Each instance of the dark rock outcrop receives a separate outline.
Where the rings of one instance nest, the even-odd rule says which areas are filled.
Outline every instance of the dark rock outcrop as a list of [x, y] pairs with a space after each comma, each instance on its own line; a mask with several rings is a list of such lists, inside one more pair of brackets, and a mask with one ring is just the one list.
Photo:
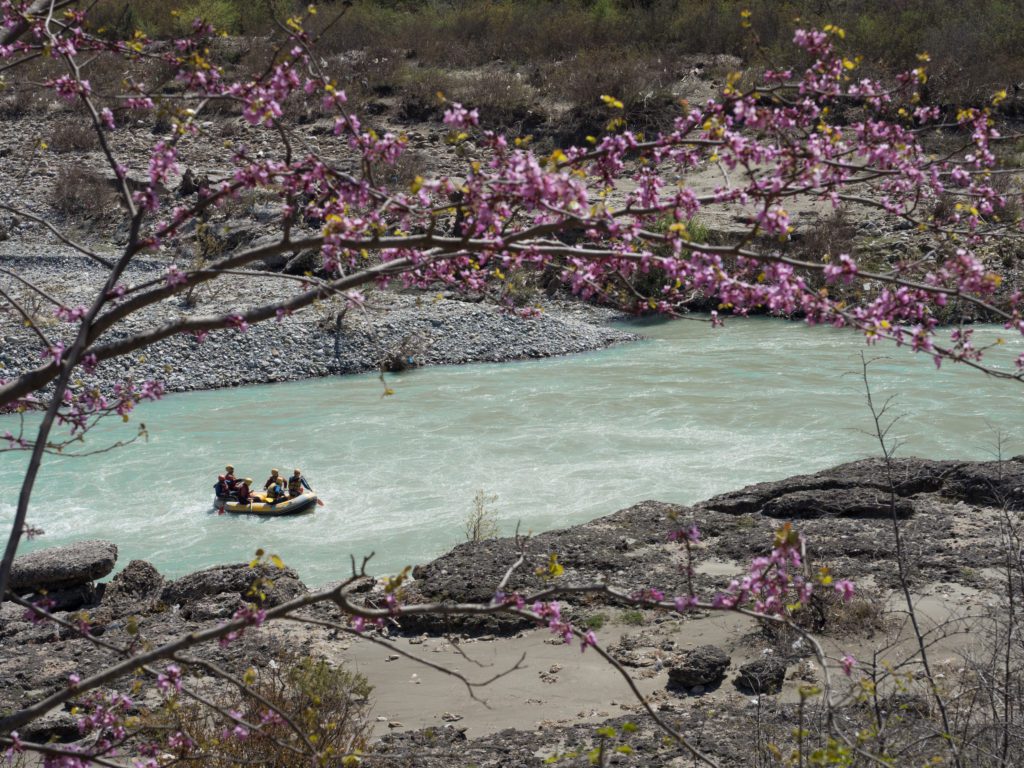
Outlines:
[[122, 602], [133, 602], [149, 600], [158, 597], [164, 582], [164, 578], [154, 566], [145, 560], [133, 560], [106, 586], [103, 597], [103, 604]]
[[[754, 484], [741, 489], [716, 496], [699, 506], [732, 514], [758, 513], [771, 501], [794, 493], [815, 494], [843, 489], [874, 490], [888, 494], [889, 488], [884, 461], [878, 459], [868, 459], [841, 465], [810, 475], [799, 475], [777, 481]], [[961, 463], [949, 461], [937, 461], [909, 458], [894, 461], [894, 485], [897, 496], [908, 497], [919, 493], [936, 492], [943, 488], [947, 476]]]
[[[706, 595], [721, 589], [730, 581], [726, 574], [701, 573], [700, 564], [706, 558], [736, 562], [738, 576], [744, 563], [769, 551], [774, 531], [785, 521], [794, 521], [806, 540], [810, 561], [828, 564], [845, 579], [871, 575], [884, 587], [892, 573], [891, 516], [893, 503], [887, 475], [892, 469], [896, 516], [907, 521], [909, 538], [927, 537], [928, 545], [914, 556], [911, 581], [960, 580], [997, 556], [998, 536], [986, 526], [997, 524], [965, 506], [1024, 505], [1024, 459], [1001, 462], [936, 461], [908, 458], [894, 460], [890, 467], [875, 459], [852, 462], [816, 473], [753, 485], [689, 507], [648, 500], [574, 528], [544, 532], [525, 542], [526, 561], [511, 578], [505, 592], [528, 592], [542, 588], [546, 582], [537, 573], [554, 553], [565, 570], [560, 584], [580, 584], [603, 580], [619, 588], [634, 589], [639, 585], [654, 585], [670, 594], [682, 594], [690, 587], [679, 564], [680, 552], [666, 545], [666, 534], [674, 528], [697, 525], [709, 547], [695, 548], [693, 588]], [[496, 539], [459, 546], [428, 564], [416, 567], [408, 602], [485, 602], [519, 553], [513, 539]], [[406, 631], [508, 633], [530, 625], [519, 620], [404, 617], [399, 620]]]
[[48, 713], [19, 730], [19, 735], [26, 741], [38, 743], [45, 743], [51, 741], [62, 743], [67, 743], [77, 741], [82, 737], [77, 718], [67, 711], [59, 710]]
[[703, 644], [677, 657], [668, 667], [669, 686], [689, 689], [696, 686], [705, 686], [717, 684], [725, 677], [725, 673], [731, 662], [728, 654], [714, 646]]
[[[915, 458], [896, 459], [892, 462], [893, 487], [898, 497], [907, 498], [924, 493], [937, 493], [947, 498], [974, 504], [1003, 505], [1013, 508], [1024, 507], [1024, 455], [1002, 462], [975, 462], [937, 461]], [[772, 516], [784, 516], [768, 510], [779, 508], [779, 500], [792, 495], [799, 499], [833, 499], [838, 503], [845, 499], [839, 491], [858, 491], [866, 501], [870, 489], [886, 496], [890, 490], [885, 463], [879, 459], [868, 459], [840, 465], [811, 475], [798, 475], [779, 481], [760, 483], [716, 496], [700, 505], [705, 508], [732, 514], [763, 512]], [[858, 497], [852, 496], [846, 500], [856, 503]], [[864, 516], [875, 516], [867, 511]]]
[[[272, 565], [260, 564], [251, 569], [246, 563], [209, 568], [183, 577], [167, 584], [161, 592], [161, 600], [168, 605], [190, 605], [208, 597], [225, 594], [234, 595], [241, 599], [259, 603], [271, 607], [278, 605], [308, 591], [292, 568], [278, 569]], [[263, 581], [258, 589], [253, 588], [258, 579]], [[264, 594], [265, 598], [260, 598], [259, 592]]]
[[772, 656], [768, 656], [740, 666], [736, 682], [737, 686], [743, 690], [757, 694], [773, 694], [781, 691], [786, 673], [786, 662]]
[[47, 600], [53, 601], [48, 610], [53, 611], [74, 611], [86, 606], [95, 605], [98, 601], [98, 594], [95, 586], [91, 581], [86, 583], [71, 585], [63, 588], [47, 590], [46, 595]]
[[117, 546], [111, 542], [92, 540], [79, 542], [66, 546], [43, 549], [16, 558], [11, 572], [10, 586], [13, 591], [20, 592], [47, 590], [52, 591], [92, 582], [109, 574], [114, 568], [117, 557]]
[[894, 497], [887, 491], [872, 487], [861, 487], [794, 491], [771, 499], [764, 504], [760, 513], [769, 517], [792, 520], [825, 517], [891, 517], [893, 509], [899, 518], [909, 517], [913, 512], [913, 504], [906, 499], [898, 496]]
[[164, 578], [155, 567], [146, 561], [136, 559], [132, 561], [106, 585], [103, 592], [100, 606], [94, 613], [94, 621], [105, 623], [115, 618], [135, 614], [143, 613], [153, 608], [159, 599], [164, 582]]

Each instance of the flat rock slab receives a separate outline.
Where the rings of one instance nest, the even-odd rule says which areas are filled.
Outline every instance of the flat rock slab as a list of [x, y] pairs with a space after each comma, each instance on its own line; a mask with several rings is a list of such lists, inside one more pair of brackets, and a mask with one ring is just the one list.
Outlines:
[[880, 489], [867, 487], [794, 491], [774, 498], [764, 504], [760, 512], [769, 517], [792, 520], [823, 517], [884, 518], [889, 517], [894, 513], [899, 518], [909, 517], [913, 512], [913, 505], [910, 501]]
[[117, 559], [117, 546], [110, 542], [99, 540], [89, 540], [62, 547], [49, 548], [18, 557], [14, 560], [10, 581], [10, 588], [16, 592], [63, 589], [75, 585], [85, 584], [106, 576], [113, 570]]
[[[259, 564], [253, 568], [243, 563], [209, 568], [180, 578], [165, 585], [162, 590], [160, 599], [168, 605], [179, 604], [186, 606], [212, 596], [227, 594], [246, 600], [254, 600], [270, 607], [282, 603], [308, 591], [291, 568], [279, 569], [267, 564]], [[266, 596], [264, 600], [255, 600], [260, 591]], [[262, 588], [253, 590], [254, 584], [262, 581]]]

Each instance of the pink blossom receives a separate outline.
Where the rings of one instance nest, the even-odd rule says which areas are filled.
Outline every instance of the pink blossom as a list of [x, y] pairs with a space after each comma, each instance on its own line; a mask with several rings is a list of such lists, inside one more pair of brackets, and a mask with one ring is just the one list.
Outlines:
[[857, 663], [856, 659], [851, 654], [847, 654], [842, 657], [841, 663], [843, 672], [845, 676], [850, 677], [852, 673], [852, 669]]
[[159, 691], [164, 694], [171, 692], [178, 693], [181, 691], [181, 670], [176, 664], [169, 664], [164, 672], [158, 674], [156, 685]]
[[585, 652], [588, 647], [597, 647], [597, 638], [596, 633], [592, 630], [588, 630], [583, 636], [580, 646], [581, 653]]
[[444, 112], [443, 119], [444, 124], [448, 125], [456, 129], [464, 129], [479, 124], [479, 114], [477, 109], [469, 110], [465, 109], [460, 103], [454, 103]]
[[855, 589], [854, 585], [851, 581], [843, 579], [845, 580], [837, 580], [834, 585], [835, 591], [841, 595], [844, 602], [849, 602], [854, 597]]

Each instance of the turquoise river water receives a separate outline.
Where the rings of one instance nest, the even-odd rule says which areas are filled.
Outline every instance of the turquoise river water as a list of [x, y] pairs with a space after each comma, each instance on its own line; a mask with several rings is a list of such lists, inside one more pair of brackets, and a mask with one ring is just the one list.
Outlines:
[[[381, 381], [370, 375], [177, 395], [138, 409], [131, 422], [89, 436], [96, 448], [104, 438], [130, 436], [138, 419], [149, 427], [150, 441], [88, 458], [49, 458], [43, 466], [32, 504], [31, 521], [47, 534], [22, 546], [22, 552], [90, 537], [117, 542], [121, 567], [133, 558], [147, 559], [171, 577], [211, 565], [248, 560], [259, 546], [279, 555], [313, 585], [345, 577], [350, 557], [376, 553], [370, 569], [379, 575], [434, 558], [464, 538], [463, 525], [478, 489], [499, 496], [491, 505], [503, 533], [564, 527], [607, 514], [646, 498], [687, 504], [750, 483], [811, 471], [878, 453], [873, 438], [861, 432], [870, 426], [858, 372], [864, 339], [852, 333], [769, 319], [732, 320], [722, 329], [685, 321], [643, 325], [648, 341], [577, 356], [516, 363], [427, 368], [388, 378], [395, 395], [383, 399]], [[957, 365], [937, 371], [930, 359], [887, 346], [866, 351], [889, 356], [872, 369], [879, 396], [899, 393], [901, 454], [940, 458], [992, 458], [993, 425], [1008, 435], [1010, 453], [1024, 453], [1024, 385], [992, 379]], [[212, 483], [227, 461], [261, 485], [271, 467], [301, 467], [327, 504], [311, 515], [261, 519], [211, 513]], [[0, 533], [9, 531], [24, 461], [21, 454], [0, 453]], [[0, 432], [12, 425], [0, 418]]]

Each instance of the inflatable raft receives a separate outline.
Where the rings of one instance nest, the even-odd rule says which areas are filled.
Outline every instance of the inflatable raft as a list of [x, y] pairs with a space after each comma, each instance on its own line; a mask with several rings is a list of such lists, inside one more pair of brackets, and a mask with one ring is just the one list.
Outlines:
[[[230, 513], [243, 514], [251, 514], [265, 516], [278, 516], [298, 514], [311, 511], [316, 507], [318, 499], [316, 494], [308, 490], [299, 496], [292, 498], [287, 498], [275, 503], [270, 503], [265, 493], [252, 493], [253, 503], [246, 504], [230, 500], [223, 502], [223, 510]], [[218, 501], [218, 505], [222, 502]]]

